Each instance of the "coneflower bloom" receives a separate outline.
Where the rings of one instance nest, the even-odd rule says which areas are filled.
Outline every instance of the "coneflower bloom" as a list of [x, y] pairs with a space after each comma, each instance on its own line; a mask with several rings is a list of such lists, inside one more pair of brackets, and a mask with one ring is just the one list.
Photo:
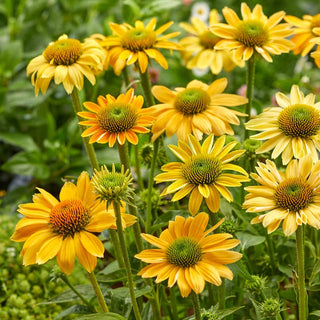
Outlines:
[[79, 177], [76, 185], [70, 182], [66, 182], [60, 191], [59, 200], [43, 189], [38, 188], [39, 192], [33, 196], [33, 203], [20, 204], [18, 211], [25, 216], [25, 217], [18, 222], [14, 233], [10, 239], [14, 241], [25, 241], [21, 254], [23, 257], [23, 263], [25, 266], [33, 264], [42, 264], [56, 256], [58, 265], [63, 272], [67, 274], [71, 273], [74, 267], [75, 257], [77, 257], [79, 261], [88, 272], [93, 272], [97, 263], [97, 257], [103, 257], [104, 251], [104, 247], [101, 241], [94, 233], [99, 232], [111, 227], [115, 221], [115, 217], [106, 212], [106, 202], [99, 202], [93, 191], [93, 186], [90, 182], [88, 172], [83, 172]]
[[162, 103], [148, 108], [156, 118], [153, 124], [152, 131], [153, 135], [151, 140], [155, 141], [164, 131], [169, 138], [176, 133], [179, 140], [187, 141], [191, 132], [198, 140], [202, 140], [203, 134], [213, 134], [219, 136], [226, 134], [233, 135], [234, 132], [230, 124], [239, 125], [240, 122], [237, 116], [244, 116], [247, 115], [227, 107], [232, 107], [242, 105], [248, 102], [247, 98], [232, 94], [223, 93], [227, 85], [227, 78], [221, 78], [208, 85], [200, 81], [196, 80], [189, 82], [186, 88], [179, 87], [172, 91], [163, 86], [153, 86], [152, 91], [153, 95]]
[[70, 38], [66, 35], [61, 35], [56, 42], [51, 42], [43, 52], [41, 55], [31, 60], [27, 67], [27, 75], [31, 75], [31, 81], [35, 88], [35, 94], [38, 95], [39, 89], [44, 94], [53, 78], [56, 85], [62, 83], [67, 93], [71, 94], [75, 86], [79, 90], [83, 89], [84, 76], [94, 85], [96, 80], [94, 76], [103, 70], [103, 64], [106, 57], [105, 53], [101, 46], [95, 41], [91, 39], [86, 39], [83, 44], [79, 40]]
[[168, 40], [180, 34], [180, 32], [175, 32], [163, 35], [162, 34], [171, 26], [173, 22], [169, 22], [155, 30], [156, 22], [156, 18], [152, 18], [146, 27], [142, 21], [136, 21], [134, 27], [126, 23], [123, 24], [109, 23], [111, 29], [115, 34], [106, 38], [101, 44], [109, 48], [108, 59], [109, 64], [112, 66], [116, 74], [120, 74], [121, 70], [127, 65], [130, 65], [137, 62], [143, 74], [146, 70], [150, 59], [156, 60], [163, 68], [168, 69], [168, 62], [159, 50], [160, 49], [180, 50], [182, 48], [177, 44]]
[[86, 120], [78, 123], [82, 125], [89, 126], [82, 134], [83, 137], [91, 136], [89, 142], [108, 143], [111, 148], [117, 140], [120, 145], [123, 145], [127, 139], [131, 143], [136, 145], [138, 141], [137, 133], [145, 133], [150, 131], [146, 127], [151, 126], [154, 119], [150, 114], [149, 108], [143, 109], [142, 108], [144, 101], [143, 97], [141, 95], [135, 96], [133, 89], [129, 89], [125, 94], [121, 94], [116, 98], [108, 94], [107, 97], [99, 96], [97, 100], [98, 104], [91, 102], [84, 102], [84, 107], [90, 111], [82, 111], [77, 114]]
[[234, 57], [237, 59], [249, 60], [254, 53], [259, 53], [267, 62], [273, 62], [270, 55], [278, 55], [282, 53], [288, 52], [295, 46], [291, 41], [285, 38], [291, 35], [293, 31], [288, 23], [278, 24], [285, 16], [285, 11], [280, 11], [274, 14], [269, 19], [264, 14], [261, 5], [257, 4], [252, 12], [246, 3], [241, 3], [241, 12], [243, 20], [240, 20], [235, 11], [227, 7], [222, 10], [224, 17], [228, 24], [220, 23], [216, 24], [211, 27], [212, 32], [223, 39], [215, 45], [215, 49], [234, 50]]
[[262, 223], [267, 229], [269, 234], [278, 228], [281, 222], [284, 234], [288, 236], [294, 233], [297, 229], [299, 225], [307, 224], [318, 229], [320, 228], [320, 160], [313, 165], [311, 156], [305, 156], [299, 160], [295, 159], [290, 161], [285, 172], [279, 171], [273, 161], [267, 160], [266, 164], [258, 162], [257, 173], [252, 173], [251, 176], [260, 185], [247, 187], [244, 189], [249, 193], [245, 198], [243, 206], [249, 212], [266, 212], [252, 219], [251, 224]]
[[214, 74], [220, 73], [223, 69], [228, 72], [233, 70], [237, 65], [242, 67], [245, 65], [243, 60], [235, 60], [230, 50], [216, 50], [215, 45], [222, 39], [215, 35], [209, 30], [209, 26], [219, 22], [219, 16], [217, 10], [211, 10], [210, 14], [209, 25], [208, 25], [200, 19], [196, 17], [191, 17], [191, 24], [185, 23], [180, 23], [180, 26], [187, 31], [190, 35], [180, 40], [179, 44], [183, 45], [184, 51], [181, 52], [186, 63], [186, 68], [191, 69], [196, 68], [203, 69], [210, 67], [211, 72]]
[[168, 279], [168, 286], [171, 287], [177, 282], [182, 297], [186, 297], [193, 291], [198, 294], [204, 290], [206, 281], [218, 286], [222, 283], [221, 278], [232, 280], [233, 276], [232, 271], [224, 264], [231, 264], [241, 259], [242, 254], [229, 250], [238, 245], [241, 241], [234, 239], [230, 239], [233, 235], [226, 233], [217, 233], [212, 235], [208, 235], [224, 221], [222, 220], [214, 226], [205, 231], [209, 219], [208, 214], [203, 212], [194, 217], [189, 217], [186, 219], [180, 216], [176, 216], [174, 221], [170, 221], [168, 228], [161, 233], [159, 238], [148, 234], [141, 234], [144, 239], [158, 248], [144, 250], [134, 257], [151, 264], [143, 268], [138, 274], [145, 278], [157, 277], [155, 282], [158, 283]]
[[302, 20], [294, 16], [288, 15], [283, 18], [289, 23], [289, 24], [293, 26], [294, 34], [290, 40], [295, 44], [295, 48], [293, 50], [293, 54], [301, 54], [301, 56], [306, 56], [312, 49], [316, 44], [310, 40], [317, 38], [320, 38], [320, 14], [316, 14], [315, 16], [308, 15], [304, 15]]
[[[233, 200], [232, 194], [226, 187], [237, 187], [241, 186], [241, 182], [249, 181], [248, 175], [244, 169], [237, 165], [230, 163], [233, 160], [237, 158], [244, 153], [244, 150], [239, 150], [231, 151], [238, 142], [235, 141], [225, 145], [225, 136], [220, 137], [214, 144], [214, 135], [208, 136], [201, 146], [195, 137], [189, 134], [189, 147], [184, 141], [179, 141], [177, 146], [169, 145], [169, 149], [183, 162], [173, 162], [163, 165], [161, 169], [167, 172], [159, 174], [154, 178], [157, 183], [169, 181], [173, 183], [163, 191], [163, 195], [175, 193], [171, 201], [180, 200], [190, 193], [189, 202], [189, 210], [193, 216], [199, 211], [203, 198], [211, 212], [217, 212], [220, 207], [220, 194], [229, 202]], [[240, 175], [226, 171], [235, 171], [241, 173]]]
[[309, 94], [305, 97], [297, 85], [293, 85], [289, 97], [279, 92], [275, 95], [279, 107], [270, 107], [263, 111], [262, 114], [246, 123], [246, 128], [252, 130], [263, 131], [250, 137], [251, 139], [262, 140], [267, 140], [261, 147], [257, 149], [256, 153], [263, 153], [273, 149], [272, 158], [276, 158], [282, 153], [282, 162], [286, 165], [293, 157], [298, 159], [310, 153], [314, 162], [318, 160], [317, 150], [320, 150], [320, 140], [319, 136], [320, 128], [320, 102], [315, 103], [315, 94]]

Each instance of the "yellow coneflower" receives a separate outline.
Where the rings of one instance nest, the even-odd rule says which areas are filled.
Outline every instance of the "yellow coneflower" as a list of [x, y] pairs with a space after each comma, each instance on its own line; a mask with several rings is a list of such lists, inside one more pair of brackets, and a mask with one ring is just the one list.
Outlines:
[[264, 110], [262, 114], [246, 123], [246, 128], [250, 130], [264, 131], [249, 138], [259, 140], [266, 140], [261, 147], [257, 149], [256, 153], [263, 153], [273, 149], [272, 158], [276, 158], [282, 153], [282, 164], [286, 164], [294, 157], [298, 159], [310, 153], [314, 162], [318, 160], [317, 150], [320, 150], [320, 141], [319, 137], [320, 125], [320, 102], [315, 103], [315, 95], [311, 94], [304, 96], [297, 85], [293, 85], [291, 89], [290, 98], [282, 93], [278, 92], [275, 97], [279, 107], [271, 107]]
[[240, 20], [235, 11], [227, 7], [222, 10], [224, 16], [228, 24], [220, 23], [216, 24], [211, 27], [212, 32], [223, 39], [215, 47], [216, 49], [235, 50], [234, 57], [238, 59], [248, 60], [255, 53], [259, 53], [267, 62], [273, 62], [270, 54], [274, 55], [278, 55], [285, 52], [289, 52], [295, 46], [292, 42], [285, 38], [291, 35], [292, 31], [288, 23], [278, 24], [285, 16], [285, 11], [280, 11], [274, 14], [268, 19], [264, 14], [261, 5], [257, 4], [252, 12], [246, 3], [241, 3], [241, 12], [243, 20]]
[[155, 59], [163, 68], [168, 69], [168, 63], [164, 56], [160, 53], [159, 49], [181, 50], [179, 45], [168, 40], [180, 34], [180, 32], [175, 32], [163, 35], [160, 35], [171, 26], [173, 22], [169, 22], [155, 30], [156, 22], [156, 18], [152, 18], [146, 27], [142, 21], [136, 21], [134, 27], [128, 24], [122, 24], [110, 23], [110, 28], [115, 34], [102, 41], [102, 45], [109, 47], [108, 61], [113, 68], [116, 74], [120, 74], [121, 70], [127, 65], [133, 64], [137, 61], [139, 65], [141, 72], [145, 72], [149, 63], [149, 59]]
[[31, 81], [35, 88], [35, 94], [38, 95], [40, 89], [43, 94], [44, 94], [53, 78], [56, 85], [62, 83], [67, 93], [71, 94], [75, 86], [79, 90], [83, 89], [84, 75], [94, 86], [95, 82], [95, 75], [102, 71], [105, 58], [105, 53], [101, 46], [95, 41], [87, 38], [83, 44], [79, 40], [70, 38], [66, 35], [61, 35], [56, 42], [51, 42], [43, 52], [41, 55], [31, 60], [27, 67], [27, 75], [31, 75]]
[[[155, 177], [156, 183], [169, 181], [174, 182], [164, 190], [163, 194], [168, 194], [176, 192], [171, 201], [176, 201], [181, 199], [191, 192], [189, 200], [189, 210], [193, 216], [198, 212], [204, 197], [210, 211], [217, 212], [220, 206], [220, 194], [229, 202], [233, 200], [232, 193], [225, 187], [232, 187], [241, 186], [241, 182], [249, 181], [248, 175], [244, 169], [237, 165], [229, 163], [233, 160], [237, 158], [244, 153], [244, 150], [237, 150], [230, 152], [238, 142], [232, 142], [224, 146], [225, 140], [225, 136], [220, 137], [215, 144], [213, 135], [208, 136], [201, 146], [199, 142], [191, 134], [189, 137], [189, 147], [184, 141], [179, 141], [177, 146], [169, 145], [170, 150], [183, 162], [174, 162], [163, 165], [161, 169], [166, 172], [162, 173]], [[225, 172], [229, 170], [242, 173], [240, 175]]]
[[115, 221], [115, 217], [106, 212], [106, 203], [97, 201], [97, 197], [93, 192], [93, 187], [90, 182], [88, 172], [83, 172], [78, 179], [76, 185], [70, 182], [66, 182], [60, 191], [59, 200], [41, 188], [38, 189], [40, 193], [33, 195], [33, 203], [21, 204], [18, 210], [25, 217], [18, 222], [14, 233], [10, 239], [14, 241], [25, 241], [21, 254], [23, 257], [23, 264], [27, 266], [35, 263], [42, 264], [56, 256], [58, 265], [63, 272], [67, 274], [71, 273], [73, 269], [76, 256], [86, 270], [91, 273], [94, 270], [97, 263], [97, 257], [103, 257], [104, 247], [102, 243], [94, 233], [99, 232], [111, 227]]
[[218, 286], [222, 284], [221, 277], [232, 280], [233, 276], [232, 271], [224, 265], [233, 263], [241, 259], [242, 254], [229, 250], [238, 245], [241, 241], [234, 239], [229, 239], [233, 236], [227, 233], [207, 235], [217, 228], [223, 221], [222, 220], [214, 226], [205, 231], [209, 219], [208, 214], [203, 212], [194, 217], [189, 217], [186, 219], [180, 216], [176, 216], [174, 221], [169, 221], [169, 227], [161, 233], [159, 239], [149, 234], [141, 234], [144, 239], [159, 249], [146, 249], [134, 256], [142, 261], [150, 264], [142, 269], [138, 274], [145, 278], [149, 278], [157, 276], [155, 282], [158, 283], [168, 279], [168, 286], [171, 287], [177, 282], [182, 297], [186, 297], [190, 294], [191, 290], [197, 293], [201, 293], [204, 289], [206, 281]]
[[185, 89], [180, 87], [172, 91], [163, 86], [153, 86], [152, 91], [153, 95], [162, 103], [149, 108], [149, 109], [156, 118], [152, 128], [152, 141], [156, 140], [164, 131], [169, 138], [176, 133], [179, 140], [187, 141], [189, 133], [192, 133], [198, 140], [202, 139], [203, 134], [213, 134], [219, 136], [226, 134], [234, 135], [234, 131], [229, 124], [239, 125], [240, 122], [237, 116], [245, 116], [245, 114], [227, 107], [239, 106], [247, 103], [248, 99], [238, 95], [223, 93], [227, 85], [227, 78], [221, 78], [208, 85], [198, 80], [194, 80], [189, 83]]
[[237, 65], [242, 67], [245, 65], [243, 60], [235, 60], [230, 50], [216, 50], [215, 45], [222, 39], [215, 35], [210, 31], [209, 27], [214, 24], [219, 22], [219, 16], [217, 10], [210, 10], [209, 26], [204, 22], [200, 19], [196, 17], [191, 18], [191, 24], [185, 23], [180, 23], [180, 26], [192, 35], [182, 38], [179, 43], [184, 47], [183, 56], [186, 61], [186, 67], [189, 69], [197, 68], [202, 69], [209, 67], [213, 74], [218, 74], [223, 69], [228, 72], [233, 70]]
[[257, 173], [251, 174], [252, 178], [258, 182], [259, 186], [251, 186], [244, 189], [250, 193], [245, 198], [243, 206], [249, 212], [267, 212], [252, 219], [251, 224], [262, 223], [270, 233], [277, 229], [283, 220], [282, 226], [284, 234], [288, 236], [294, 233], [297, 229], [299, 225], [308, 224], [318, 229], [320, 228], [320, 160], [313, 165], [311, 156], [306, 156], [298, 160], [291, 160], [286, 169], [285, 173], [279, 171], [273, 161], [267, 160], [266, 164], [258, 163]]
[[142, 96], [134, 96], [134, 92], [132, 88], [124, 94], [121, 94], [116, 98], [110, 95], [105, 97], [99, 96], [97, 100], [98, 104], [90, 102], [85, 102], [84, 105], [90, 112], [84, 111], [77, 114], [87, 120], [79, 122], [80, 125], [91, 126], [82, 133], [83, 137], [91, 136], [89, 142], [108, 143], [111, 148], [117, 140], [120, 145], [123, 145], [127, 139], [131, 143], [136, 145], [138, 142], [138, 138], [137, 133], [145, 133], [150, 131], [146, 127], [151, 126], [154, 118], [151, 116], [148, 108], [142, 109], [144, 100]]

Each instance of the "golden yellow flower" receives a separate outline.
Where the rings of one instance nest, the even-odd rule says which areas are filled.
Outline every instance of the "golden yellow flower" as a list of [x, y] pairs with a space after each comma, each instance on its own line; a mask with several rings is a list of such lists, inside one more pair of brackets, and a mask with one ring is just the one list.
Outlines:
[[272, 158], [277, 158], [282, 152], [282, 161], [285, 165], [294, 157], [299, 159], [310, 153], [314, 162], [318, 160], [317, 150], [320, 150], [320, 141], [319, 137], [320, 125], [320, 102], [315, 103], [315, 94], [310, 94], [305, 97], [297, 85], [293, 85], [291, 89], [290, 98], [279, 92], [276, 95], [276, 101], [280, 107], [271, 107], [264, 110], [262, 114], [246, 123], [246, 129], [253, 130], [262, 131], [261, 133], [251, 136], [250, 139], [263, 140], [267, 139], [256, 152], [263, 153], [273, 149]]
[[227, 85], [227, 78], [221, 78], [208, 85], [198, 80], [194, 80], [189, 83], [186, 88], [179, 87], [172, 91], [163, 86], [153, 86], [152, 91], [153, 95], [162, 103], [154, 106], [149, 109], [156, 118], [152, 128], [152, 141], [156, 140], [165, 130], [167, 136], [170, 137], [176, 133], [179, 140], [187, 141], [189, 133], [192, 133], [198, 140], [202, 139], [203, 134], [214, 134], [218, 136], [225, 134], [233, 135], [235, 133], [229, 124], [239, 125], [240, 121], [237, 117], [247, 115], [226, 107], [238, 106], [247, 103], [248, 99], [238, 95], [222, 93], [225, 89]]
[[232, 9], [225, 7], [222, 12], [228, 24], [220, 23], [216, 24], [211, 27], [212, 32], [223, 39], [215, 45], [215, 49], [234, 50], [234, 58], [239, 59], [248, 60], [255, 53], [259, 53], [267, 62], [273, 62], [270, 54], [274, 55], [278, 55], [285, 52], [289, 52], [294, 47], [294, 43], [284, 38], [291, 35], [292, 31], [289, 24], [285, 23], [279, 24], [285, 15], [285, 11], [280, 11], [274, 14], [268, 19], [264, 14], [261, 5], [257, 4], [252, 12], [246, 3], [241, 3], [241, 12], [243, 20], [240, 20], [236, 13]]
[[291, 25], [294, 26], [294, 36], [290, 39], [295, 45], [293, 52], [295, 54], [301, 54], [301, 56], [306, 56], [311, 50], [315, 45], [316, 43], [309, 41], [316, 38], [320, 36], [320, 14], [314, 16], [308, 15], [304, 15], [302, 20], [294, 16], [288, 15], [283, 18]]
[[95, 75], [102, 71], [105, 58], [105, 53], [101, 46], [95, 41], [87, 38], [83, 44], [79, 40], [70, 38], [66, 35], [61, 35], [57, 41], [50, 43], [41, 55], [31, 60], [27, 67], [27, 75], [31, 75], [31, 81], [35, 88], [35, 93], [37, 97], [39, 90], [44, 94], [53, 78], [56, 85], [62, 83], [67, 93], [71, 94], [75, 86], [79, 90], [83, 89], [84, 75], [94, 86], [95, 82]]
[[103, 257], [104, 247], [101, 241], [94, 233], [99, 232], [111, 227], [115, 221], [115, 217], [106, 212], [106, 203], [98, 201], [96, 196], [93, 192], [93, 186], [90, 182], [88, 172], [83, 172], [79, 177], [76, 185], [70, 182], [66, 182], [62, 188], [58, 200], [49, 193], [38, 187], [39, 193], [33, 196], [33, 203], [29, 203], [20, 205], [18, 211], [25, 216], [25, 217], [18, 222], [14, 233], [10, 239], [14, 241], [25, 241], [21, 254], [23, 257], [23, 264], [27, 266], [31, 264], [42, 264], [56, 256], [58, 265], [64, 273], [69, 274], [73, 271], [75, 256], [88, 272], [92, 272], [95, 268], [97, 261], [97, 257]]
[[144, 239], [159, 249], [146, 249], [134, 256], [142, 261], [150, 264], [142, 269], [138, 274], [145, 278], [149, 278], [157, 276], [155, 282], [158, 283], [168, 279], [168, 286], [171, 287], [177, 282], [182, 297], [186, 297], [190, 294], [191, 290], [198, 294], [204, 290], [206, 281], [218, 286], [222, 284], [221, 277], [231, 280], [233, 279], [233, 273], [225, 264], [233, 263], [241, 259], [242, 254], [229, 250], [238, 245], [240, 241], [232, 238], [231, 234], [226, 233], [207, 235], [217, 228], [224, 221], [222, 220], [216, 225], [205, 231], [209, 218], [207, 213], [203, 212], [194, 217], [189, 217], [186, 219], [180, 216], [176, 216], [174, 221], [170, 221], [168, 228], [161, 233], [159, 238], [153, 236], [149, 234], [141, 234]]
[[136, 145], [138, 141], [137, 133], [145, 133], [150, 131], [146, 127], [151, 126], [154, 118], [151, 116], [148, 108], [142, 109], [144, 101], [143, 97], [141, 95], [135, 96], [133, 89], [129, 89], [125, 94], [121, 94], [116, 98], [108, 94], [107, 97], [99, 96], [97, 100], [98, 104], [90, 102], [85, 102], [84, 105], [90, 112], [84, 111], [77, 114], [87, 120], [79, 122], [80, 125], [91, 126], [82, 133], [83, 137], [91, 136], [89, 142], [108, 143], [111, 148], [117, 140], [122, 146], [125, 143], [126, 139], [131, 143]]
[[110, 27], [114, 34], [114, 35], [106, 38], [102, 43], [102, 45], [109, 47], [108, 61], [113, 68], [116, 74], [120, 74], [121, 70], [127, 65], [131, 65], [137, 61], [139, 65], [141, 72], [145, 72], [149, 63], [149, 59], [155, 59], [162, 67], [166, 69], [168, 68], [168, 64], [165, 58], [158, 49], [180, 50], [182, 48], [179, 45], [168, 40], [180, 34], [180, 32], [175, 32], [163, 35], [160, 35], [171, 26], [173, 22], [169, 22], [155, 30], [156, 22], [156, 18], [152, 18], [146, 27], [142, 21], [136, 21], [134, 27], [128, 24], [122, 24], [110, 23]]
[[[190, 213], [194, 215], [198, 212], [204, 197], [208, 207], [211, 212], [218, 212], [220, 205], [220, 194], [230, 203], [233, 199], [232, 195], [226, 187], [237, 187], [241, 186], [241, 182], [249, 181], [248, 175], [244, 169], [237, 165], [229, 163], [233, 160], [237, 158], [244, 153], [244, 150], [237, 150], [230, 152], [237, 143], [234, 141], [224, 146], [225, 142], [225, 136], [220, 137], [214, 144], [214, 135], [208, 136], [201, 146], [195, 137], [189, 134], [189, 147], [184, 141], [179, 141], [177, 146], [169, 145], [170, 150], [183, 162], [173, 162], [163, 165], [161, 169], [167, 172], [157, 175], [155, 178], [156, 183], [169, 181], [174, 182], [163, 191], [163, 195], [176, 192], [171, 201], [176, 201], [181, 199], [191, 192], [188, 205]], [[241, 175], [225, 172], [232, 171], [240, 172]]]
[[243, 60], [235, 60], [230, 50], [216, 50], [215, 45], [222, 39], [212, 33], [208, 27], [219, 22], [219, 16], [217, 10], [210, 10], [209, 26], [204, 21], [196, 17], [191, 18], [191, 24], [185, 23], [180, 23], [181, 27], [191, 34], [191, 35], [181, 39], [179, 43], [184, 47], [183, 56], [186, 61], [186, 67], [189, 69], [197, 68], [202, 69], [209, 67], [213, 74], [218, 74], [223, 69], [228, 72], [233, 70], [237, 66], [243, 67], [245, 64]]
[[318, 229], [320, 229], [320, 160], [313, 165], [311, 156], [306, 156], [298, 160], [291, 160], [286, 169], [285, 173], [278, 171], [274, 162], [267, 160], [266, 164], [262, 163], [258, 163], [257, 174], [252, 172], [251, 177], [260, 184], [257, 186], [251, 186], [244, 189], [250, 193], [245, 198], [243, 206], [249, 212], [267, 212], [252, 219], [251, 224], [262, 223], [265, 228], [266, 226], [269, 234], [277, 229], [283, 220], [282, 226], [284, 234], [288, 236], [294, 233], [299, 225], [308, 224]]

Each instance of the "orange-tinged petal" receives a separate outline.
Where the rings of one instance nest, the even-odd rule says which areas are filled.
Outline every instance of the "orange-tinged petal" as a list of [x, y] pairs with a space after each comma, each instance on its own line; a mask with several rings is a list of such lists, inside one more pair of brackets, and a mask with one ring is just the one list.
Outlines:
[[96, 256], [94, 256], [87, 251], [82, 244], [79, 237], [79, 233], [76, 233], [74, 237], [74, 242], [75, 252], [78, 259], [81, 264], [89, 273], [93, 272], [97, 263], [97, 259]]
[[75, 257], [75, 250], [73, 237], [69, 236], [64, 239], [62, 243], [61, 248], [57, 255], [57, 262], [62, 272], [63, 272], [68, 275], [70, 275], [74, 267]]
[[79, 231], [79, 239], [82, 245], [91, 255], [99, 257], [103, 257], [104, 251], [105, 250], [103, 245], [100, 239], [96, 236], [90, 233], [85, 231], [81, 231], [80, 233]]
[[60, 249], [62, 245], [63, 240], [63, 236], [62, 235], [58, 235], [52, 237], [43, 243], [40, 249], [37, 253], [36, 258], [36, 262], [37, 264], [41, 264], [45, 263], [49, 260], [56, 256]]

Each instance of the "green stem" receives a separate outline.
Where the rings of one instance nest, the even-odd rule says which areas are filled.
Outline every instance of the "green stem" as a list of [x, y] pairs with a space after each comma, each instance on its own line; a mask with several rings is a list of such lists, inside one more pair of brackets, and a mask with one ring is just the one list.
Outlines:
[[266, 234], [266, 235], [268, 251], [270, 258], [271, 265], [273, 273], [276, 269], [276, 262], [274, 253], [274, 249], [273, 244], [271, 240], [271, 235], [267, 233]]
[[128, 87], [130, 83], [128, 68], [125, 66], [122, 71], [122, 73], [124, 84], [127, 91], [128, 89]]
[[[131, 172], [130, 167], [130, 160], [128, 151], [127, 144], [121, 145], [117, 143], [119, 155], [121, 163], [124, 166], [125, 172], [128, 168]], [[135, 239], [136, 244], [138, 252], [141, 252], [144, 248], [142, 241], [141, 235], [141, 231], [139, 222], [133, 224], [133, 228]], [[128, 209], [129, 213], [137, 217], [138, 218], [137, 210], [133, 198], [133, 204], [128, 204]]]
[[171, 286], [170, 291], [170, 303], [172, 311], [172, 320], [179, 320], [178, 317], [177, 303], [176, 298], [174, 287], [173, 289]]
[[125, 267], [122, 255], [120, 254], [121, 250], [119, 240], [117, 236], [117, 234], [115, 230], [111, 229], [109, 229], [110, 238], [114, 248], [114, 251], [116, 259], [120, 268], [124, 268]]
[[221, 310], [225, 308], [225, 279], [221, 279], [222, 281], [221, 285], [218, 288], [218, 299], [219, 309]]
[[141, 317], [137, 302], [135, 297], [134, 286], [131, 269], [129, 258], [125, 242], [122, 224], [121, 220], [120, 203], [117, 201], [113, 201], [113, 206], [116, 218], [117, 231], [120, 243], [120, 245], [123, 257], [126, 270], [128, 287], [129, 289], [131, 300], [136, 320], [141, 320]]
[[140, 166], [139, 151], [138, 145], [135, 145], [134, 147], [135, 165], [135, 170], [137, 175], [137, 179], [139, 190], [143, 190], [144, 188], [143, 180], [142, 178]]
[[193, 304], [194, 310], [195, 320], [201, 320], [200, 304], [199, 297], [196, 293], [192, 291], [191, 296]]
[[99, 303], [104, 313], [110, 312], [109, 311], [109, 310], [104, 299], [103, 295], [99, 286], [96, 278], [93, 272], [91, 273], [88, 272], [88, 275], [94, 290], [97, 297]]
[[82, 295], [81, 294], [70, 282], [68, 278], [65, 274], [61, 274], [60, 278], [64, 281], [75, 294], [88, 306], [91, 311], [95, 312], [94, 308], [86, 298]]
[[151, 202], [153, 187], [154, 179], [154, 175], [157, 158], [159, 148], [160, 140], [161, 139], [157, 139], [154, 143], [153, 155], [152, 159], [149, 173], [148, 186], [147, 206], [146, 215], [146, 222], [145, 227], [146, 233], [150, 232], [152, 216], [152, 202]]
[[138, 65], [137, 66], [139, 70], [140, 74], [141, 83], [145, 97], [147, 104], [148, 108], [149, 107], [155, 104], [154, 98], [151, 91], [151, 84], [149, 76], [148, 69], [146, 69], [145, 73], [142, 73]]
[[[84, 144], [88, 155], [90, 160], [91, 165], [93, 169], [99, 169], [99, 167], [95, 152], [92, 144], [89, 143], [89, 138], [87, 137], [83, 137]], [[79, 121], [83, 120], [77, 113], [82, 111], [82, 107], [80, 101], [78, 91], [76, 88], [74, 88], [71, 95], [74, 109]], [[85, 126], [80, 125], [81, 131], [83, 132], [86, 128]]]
[[298, 268], [298, 306], [299, 320], [306, 320], [307, 318], [307, 303], [308, 299], [305, 286], [305, 270], [304, 237], [304, 232], [303, 225], [297, 227], [296, 234], [296, 248]]
[[[248, 99], [248, 101], [245, 112], [247, 115], [246, 121], [250, 119], [252, 105], [253, 95], [254, 86], [255, 68], [255, 54], [253, 54], [251, 58], [250, 58], [248, 62], [247, 73], [247, 93], [246, 95]], [[244, 140], [248, 138], [249, 136], [249, 131], [247, 130], [245, 130], [245, 136]]]

